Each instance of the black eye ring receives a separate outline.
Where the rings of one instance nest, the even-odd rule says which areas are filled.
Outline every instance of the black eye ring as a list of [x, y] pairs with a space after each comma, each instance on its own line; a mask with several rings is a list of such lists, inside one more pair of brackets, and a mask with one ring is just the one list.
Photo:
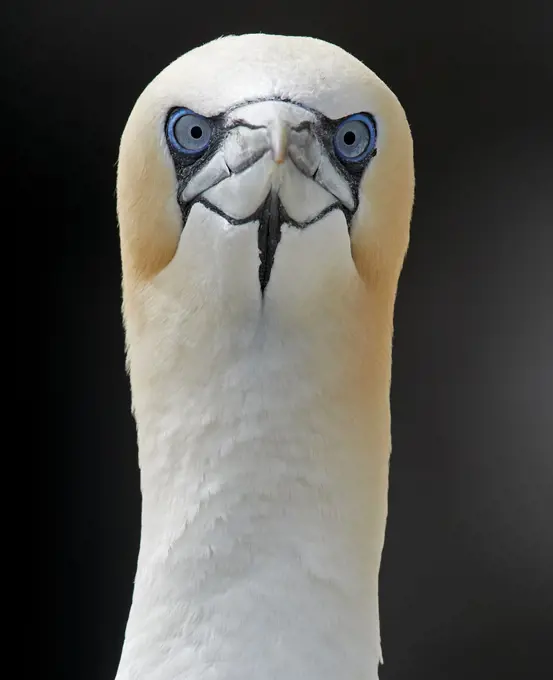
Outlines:
[[365, 114], [359, 113], [348, 117], [340, 123], [334, 135], [334, 148], [338, 157], [345, 162], [360, 162], [364, 160], [373, 153], [376, 147], [376, 141], [377, 135], [376, 128], [376, 124], [372, 116]]
[[167, 135], [170, 143], [174, 149], [184, 154], [196, 156], [204, 152], [208, 147], [212, 137], [213, 129], [212, 124], [208, 119], [185, 108], [179, 108], [170, 114], [167, 124]]

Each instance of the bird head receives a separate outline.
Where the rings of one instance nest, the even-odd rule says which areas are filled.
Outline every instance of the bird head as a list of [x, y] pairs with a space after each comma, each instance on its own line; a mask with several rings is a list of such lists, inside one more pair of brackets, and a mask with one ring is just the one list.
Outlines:
[[216, 329], [239, 327], [271, 313], [300, 325], [321, 309], [327, 317], [330, 309], [348, 307], [348, 300], [373, 293], [390, 309], [408, 242], [414, 183], [412, 139], [404, 111], [392, 91], [360, 61], [338, 47], [317, 39], [256, 34], [221, 38], [190, 51], [163, 70], [142, 93], [132, 111], [121, 140], [117, 189], [123, 271], [124, 305], [127, 327], [141, 328], [154, 318], [163, 323], [173, 314], [188, 325], [188, 338], [193, 341], [194, 318], [211, 319], [195, 337], [212, 337]]

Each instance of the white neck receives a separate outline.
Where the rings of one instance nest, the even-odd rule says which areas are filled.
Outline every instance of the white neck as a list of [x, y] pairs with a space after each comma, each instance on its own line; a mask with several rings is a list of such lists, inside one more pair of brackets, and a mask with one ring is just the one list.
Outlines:
[[[363, 302], [369, 323], [363, 333], [352, 327], [350, 309], [330, 324], [311, 318], [296, 335], [266, 309], [261, 317], [241, 318], [235, 340], [231, 331], [226, 345], [211, 342], [190, 361], [182, 361], [174, 341], [183, 331], [152, 330], [147, 339], [131, 344], [133, 395], [138, 430], [143, 500], [142, 534], [133, 601], [117, 680], [377, 680], [380, 657], [378, 574], [386, 520], [389, 442], [389, 325], [373, 321], [380, 335], [371, 334], [371, 309]], [[157, 362], [155, 353], [173, 356], [172, 361]]]

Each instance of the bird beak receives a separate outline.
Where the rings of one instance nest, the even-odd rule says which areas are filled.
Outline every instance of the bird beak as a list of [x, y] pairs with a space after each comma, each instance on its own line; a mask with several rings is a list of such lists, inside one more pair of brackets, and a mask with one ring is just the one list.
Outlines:
[[258, 221], [259, 275], [262, 294], [269, 281], [283, 224], [302, 229], [317, 221], [332, 209], [354, 210], [355, 202], [351, 188], [346, 177], [336, 169], [313, 129], [317, 121], [314, 114], [296, 105], [282, 102], [265, 101], [246, 105], [233, 111], [229, 119], [226, 133], [221, 139], [217, 152], [195, 172], [184, 174], [180, 197], [181, 205], [189, 205], [198, 200], [207, 208], [225, 216], [231, 225]]

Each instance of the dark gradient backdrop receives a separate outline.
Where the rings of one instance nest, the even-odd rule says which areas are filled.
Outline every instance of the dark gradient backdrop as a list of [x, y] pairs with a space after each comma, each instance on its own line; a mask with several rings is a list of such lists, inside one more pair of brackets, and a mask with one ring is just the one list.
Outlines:
[[542, 678], [553, 669], [553, 67], [553, 4], [550, 0], [506, 2], [360, 1], [313, 0], [202, 2], [80, 0], [12, 5], [2, 26], [3, 74], [9, 87], [3, 92], [4, 140], [16, 152], [16, 169], [26, 173], [27, 209], [54, 216], [32, 224], [54, 244], [42, 271], [55, 287], [45, 300], [49, 315], [49, 416], [55, 427], [55, 487], [59, 501], [58, 584], [59, 659], [52, 677], [76, 680], [113, 680], [130, 600], [138, 541], [140, 500], [134, 427], [130, 414], [120, 318], [119, 259], [114, 193], [118, 139], [136, 96], [159, 70], [184, 51], [221, 34], [257, 31], [314, 35], [338, 43], [366, 62], [395, 90], [407, 110], [415, 138], [417, 189], [411, 246], [401, 282], [397, 307], [393, 389], [393, 436], [389, 523], [381, 579], [384, 680], [475, 680]]

